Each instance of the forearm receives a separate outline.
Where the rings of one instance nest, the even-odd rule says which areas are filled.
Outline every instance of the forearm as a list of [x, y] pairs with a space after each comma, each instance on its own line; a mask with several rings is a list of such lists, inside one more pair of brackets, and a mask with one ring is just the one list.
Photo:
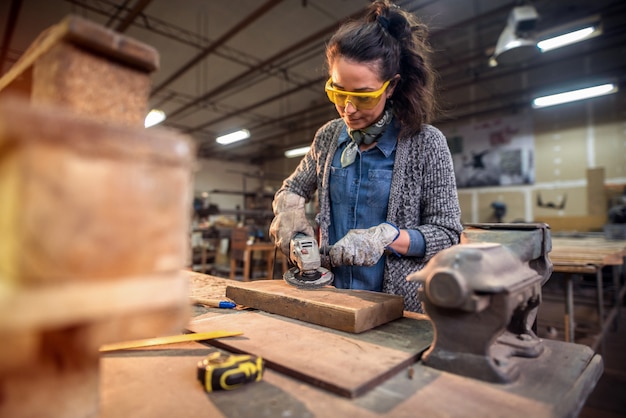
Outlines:
[[398, 237], [389, 247], [399, 254], [402, 255], [417, 257], [424, 257], [425, 243], [422, 234], [417, 230], [411, 230], [401, 229]]

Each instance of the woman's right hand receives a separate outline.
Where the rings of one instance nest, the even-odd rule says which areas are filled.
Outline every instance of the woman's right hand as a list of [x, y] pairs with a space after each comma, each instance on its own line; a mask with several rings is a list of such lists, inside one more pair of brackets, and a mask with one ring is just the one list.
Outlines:
[[286, 191], [284, 191], [277, 195], [273, 202], [273, 209], [275, 216], [270, 226], [269, 231], [270, 236], [275, 245], [286, 255], [289, 256], [290, 247], [290, 243], [293, 237], [298, 233], [302, 233], [308, 236], [314, 237], [313, 228], [306, 217], [305, 210], [305, 198], [294, 193]]

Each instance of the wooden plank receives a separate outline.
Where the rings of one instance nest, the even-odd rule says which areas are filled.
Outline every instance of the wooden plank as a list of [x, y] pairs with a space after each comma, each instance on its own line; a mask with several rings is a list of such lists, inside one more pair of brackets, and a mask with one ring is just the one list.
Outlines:
[[430, 417], [454, 417], [461, 416], [539, 418], [572, 417], [577, 415], [602, 373], [602, 360], [587, 347], [558, 341], [545, 340], [546, 349], [540, 358], [518, 358], [523, 372], [516, 383], [504, 385], [479, 381], [436, 370], [418, 363], [411, 365], [412, 378], [405, 369], [397, 373], [387, 381], [357, 399], [346, 399], [312, 386], [300, 383], [288, 376], [267, 369], [261, 382], [245, 385], [233, 391], [205, 393], [195, 377], [195, 364], [212, 350], [197, 343], [187, 343], [183, 346], [167, 346], [144, 350], [113, 353], [103, 356], [101, 387], [101, 418], [132, 416], [136, 418], [166, 416], [248, 417], [271, 418], [284, 416], [301, 417], [330, 417], [389, 418], [421, 416]]
[[226, 313], [209, 313], [198, 317], [187, 327], [194, 332], [204, 332], [217, 329], [244, 331], [244, 336], [211, 341], [211, 345], [234, 352], [263, 356], [268, 367], [315, 386], [349, 398], [358, 396], [373, 388], [404, 368], [414, 363], [433, 340], [433, 330], [430, 321], [423, 315], [413, 314], [360, 334], [345, 333], [262, 312], [230, 311]]
[[626, 253], [626, 241], [610, 241], [600, 238], [564, 238], [552, 237], [552, 250], [549, 254], [550, 259], [556, 264], [593, 264], [601, 266], [604, 265], [618, 265], [623, 264], [623, 258]]
[[591, 274], [595, 274], [601, 267], [594, 265], [578, 265], [574, 263], [558, 263], [553, 261], [553, 272], [566, 273]]
[[566, 264], [591, 264], [600, 266], [609, 265], [618, 265], [623, 264], [623, 258], [616, 254], [594, 254], [572, 253], [550, 253], [549, 256], [553, 263]]
[[622, 250], [626, 249], [626, 240], [608, 240], [604, 238], [594, 237], [584, 238], [586, 237], [576, 238], [572, 238], [552, 237], [552, 241], [560, 246], [569, 246], [577, 248], [589, 248], [593, 249], [597, 248], [602, 249], [609, 249]]
[[359, 290], [337, 289], [330, 286], [318, 289], [298, 289], [281, 280], [233, 284], [226, 287], [226, 296], [242, 305], [347, 332], [359, 333], [402, 317], [403, 313], [403, 300], [402, 296]]
[[606, 214], [602, 215], [592, 215], [570, 216], [537, 216], [534, 222], [542, 222], [548, 224], [552, 232], [581, 232], [602, 231], [603, 226], [607, 220]]

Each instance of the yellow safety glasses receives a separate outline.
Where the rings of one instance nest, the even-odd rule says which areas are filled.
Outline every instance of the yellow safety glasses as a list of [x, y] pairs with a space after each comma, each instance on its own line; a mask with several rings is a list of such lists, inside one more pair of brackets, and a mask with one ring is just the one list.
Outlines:
[[357, 109], [367, 110], [372, 109], [380, 102], [380, 99], [388, 86], [391, 80], [386, 81], [379, 90], [368, 92], [349, 92], [335, 89], [332, 85], [332, 78], [329, 78], [325, 86], [325, 90], [331, 102], [341, 107], [345, 107], [348, 101]]

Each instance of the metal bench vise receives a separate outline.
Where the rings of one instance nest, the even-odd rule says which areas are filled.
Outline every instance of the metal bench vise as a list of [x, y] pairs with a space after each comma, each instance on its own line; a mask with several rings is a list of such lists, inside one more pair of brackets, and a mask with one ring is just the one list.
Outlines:
[[539, 357], [543, 351], [542, 340], [532, 331], [541, 299], [541, 288], [551, 275], [552, 267], [548, 254], [551, 249], [550, 229], [546, 224], [516, 224], [495, 223], [465, 225], [460, 244], [447, 249], [434, 256], [424, 269], [408, 276], [406, 280], [419, 282], [423, 285], [418, 292], [426, 313], [433, 322], [435, 330], [434, 342], [421, 359], [426, 366], [481, 380], [496, 383], [507, 383], [515, 381], [520, 374], [518, 357]]

